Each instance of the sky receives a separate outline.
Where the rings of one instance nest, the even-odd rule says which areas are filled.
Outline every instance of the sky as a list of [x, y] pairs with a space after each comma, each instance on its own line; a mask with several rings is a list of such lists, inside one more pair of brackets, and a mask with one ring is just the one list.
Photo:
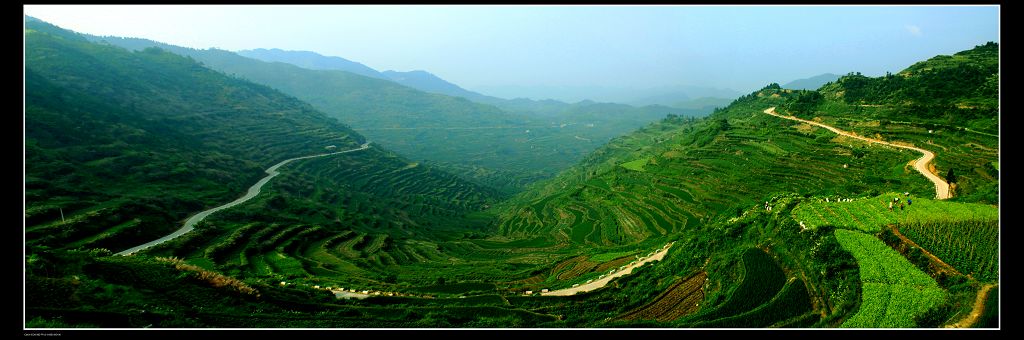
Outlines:
[[219, 5], [24, 5], [24, 14], [82, 33], [144, 38], [186, 47], [237, 50], [264, 48], [311, 51], [359, 62], [378, 70], [425, 70], [465, 88], [503, 97], [515, 97], [517, 93], [553, 92], [550, 97], [558, 99], [558, 92], [628, 90], [690, 86], [730, 89], [746, 94], [772, 82], [783, 83], [824, 73], [843, 74], [854, 71], [873, 76], [899, 71], [916, 62], [941, 54], [951, 54], [991, 41], [999, 42], [999, 6], [457, 6]]

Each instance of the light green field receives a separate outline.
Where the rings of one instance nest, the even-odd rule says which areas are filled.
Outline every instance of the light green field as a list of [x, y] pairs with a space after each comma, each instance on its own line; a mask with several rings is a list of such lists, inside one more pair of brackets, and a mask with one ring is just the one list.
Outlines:
[[639, 159], [621, 164], [621, 166], [627, 169], [644, 172], [644, 166], [648, 164], [649, 158]]
[[940, 221], [987, 220], [998, 219], [998, 208], [986, 204], [964, 203], [934, 200], [920, 197], [909, 197], [913, 202], [902, 210], [895, 204], [892, 212], [888, 210], [888, 203], [895, 197], [900, 197], [900, 202], [905, 203], [908, 197], [895, 193], [888, 193], [876, 197], [855, 199], [851, 202], [826, 202], [822, 199], [802, 203], [793, 209], [793, 218], [797, 221], [803, 221], [807, 227], [812, 229], [826, 225], [872, 232], [878, 231], [885, 225], [898, 223]]
[[835, 235], [842, 247], [853, 254], [860, 268], [860, 277], [862, 284], [862, 302], [858, 313], [843, 323], [841, 327], [864, 328], [902, 328], [915, 327], [914, 317], [941, 303], [945, 299], [946, 293], [933, 279], [915, 267], [901, 255], [873, 236], [856, 231], [836, 230]]

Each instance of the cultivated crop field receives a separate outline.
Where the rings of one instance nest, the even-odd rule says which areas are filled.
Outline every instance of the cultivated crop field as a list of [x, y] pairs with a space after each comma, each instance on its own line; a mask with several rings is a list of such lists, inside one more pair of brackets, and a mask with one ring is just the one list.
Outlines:
[[715, 310], [701, 315], [702, 319], [709, 320], [736, 315], [753, 309], [771, 300], [782, 288], [786, 282], [785, 275], [775, 260], [762, 250], [757, 248], [749, 248], [742, 254], [743, 266], [743, 279], [726, 302]]
[[635, 310], [629, 312], [620, 317], [624, 320], [652, 319], [664, 322], [674, 320], [680, 317], [696, 312], [704, 298], [702, 286], [706, 281], [708, 275], [704, 272], [698, 272], [674, 284], [655, 298], [655, 300]]
[[[965, 203], [936, 200], [913, 196], [908, 197], [897, 193], [889, 193], [866, 198], [855, 198], [850, 202], [836, 202], [836, 197], [831, 197], [828, 202], [821, 198], [803, 203], [793, 209], [793, 218], [797, 221], [803, 221], [808, 228], [815, 228], [826, 225], [872, 232], [876, 232], [886, 225], [899, 223], [936, 222], [975, 220], [998, 220], [998, 208], [990, 205], [974, 203]], [[899, 202], [894, 204], [893, 210], [889, 212], [888, 205], [896, 197], [900, 198]], [[900, 202], [905, 204], [908, 199], [912, 200], [912, 204], [899, 208]]]
[[860, 275], [862, 286], [862, 302], [857, 314], [844, 322], [841, 327], [863, 328], [890, 327], [914, 327], [914, 317], [941, 303], [945, 298], [947, 293], [930, 277], [918, 269], [901, 255], [874, 236], [855, 231], [836, 229], [835, 235], [842, 247], [853, 254], [860, 268]]
[[933, 222], [918, 222], [902, 223], [897, 225], [898, 229], [906, 236], [922, 247], [963, 273], [982, 281], [992, 282], [998, 280], [999, 266], [999, 220], [969, 220], [967, 221]]

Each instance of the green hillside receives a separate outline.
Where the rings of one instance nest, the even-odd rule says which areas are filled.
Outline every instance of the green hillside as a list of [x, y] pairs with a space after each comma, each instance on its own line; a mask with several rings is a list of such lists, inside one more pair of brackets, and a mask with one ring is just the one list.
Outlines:
[[854, 74], [847, 75], [817, 91], [798, 91], [797, 99], [782, 106], [783, 111], [807, 119], [813, 119], [861, 135], [918, 146], [942, 154], [934, 161], [935, 173], [955, 183], [953, 191], [958, 201], [998, 203], [998, 170], [996, 166], [999, 158], [998, 45], [992, 42], [949, 56], [939, 56], [917, 63], [898, 73], [875, 78]]
[[[734, 216], [737, 210], [756, 205], [782, 193], [793, 192], [810, 195], [855, 195], [874, 190], [909, 191], [925, 195], [933, 186], [916, 172], [905, 171], [903, 164], [917, 157], [912, 152], [870, 147], [837, 139], [831, 132], [792, 128], [790, 122], [761, 113], [765, 108], [781, 104], [795, 96], [796, 92], [767, 87], [742, 98], [705, 119], [669, 118], [612, 141], [589, 156], [577, 167], [503, 205], [501, 227], [503, 233], [510, 236], [545, 234], [595, 246], [629, 244], [682, 232], [695, 225]], [[637, 159], [649, 159], [641, 172], [630, 168]]]
[[[101, 44], [37, 20], [26, 19], [25, 327], [354, 328], [587, 328], [940, 327], [968, 320], [980, 292], [1000, 280], [998, 95], [996, 44], [918, 63], [897, 75], [873, 78], [850, 74], [815, 91], [788, 90], [774, 83], [744, 96], [703, 118], [680, 116], [663, 107], [633, 108], [614, 104], [517, 102], [523, 108], [542, 108], [527, 120], [499, 109], [338, 71], [316, 71], [246, 59], [225, 51], [145, 47], [152, 42], [128, 38]], [[250, 201], [210, 216], [189, 233], [127, 257], [112, 253], [173, 232], [189, 215], [233, 200], [264, 175], [264, 169], [285, 159], [353, 148], [372, 140], [367, 150], [291, 162]], [[927, 148], [937, 154], [932, 171], [953, 183], [953, 199], [934, 200], [935, 186], [912, 167], [920, 153], [843, 137], [825, 129], [764, 113], [769, 108], [870, 137]], [[610, 133], [629, 125], [618, 111], [658, 120], [620, 137]], [[991, 296], [977, 325], [988, 325], [999, 313]], [[467, 129], [482, 122], [516, 125], [514, 129]], [[909, 204], [891, 212], [886, 205], [896, 195]], [[282, 92], [244, 79], [277, 83]], [[353, 129], [334, 118], [351, 115]], [[602, 131], [603, 140], [582, 131]]]
[[[91, 43], [46, 24], [36, 23], [26, 35], [26, 236], [31, 252], [49, 249], [100, 248], [118, 251], [171, 233], [189, 214], [233, 200], [263, 175], [264, 169], [286, 158], [323, 153], [329, 145], [336, 149], [352, 149], [365, 140], [361, 135], [301, 102], [271, 89], [212, 71], [186, 58], [154, 48], [136, 52]], [[383, 149], [371, 148], [362, 152], [297, 162], [284, 168], [285, 175], [271, 183], [253, 202], [211, 217], [215, 220], [238, 215], [248, 222], [261, 219], [305, 223], [332, 223], [331, 233], [363, 228], [410, 229], [409, 236], [422, 236], [468, 224], [465, 215], [493, 202], [497, 193], [425, 165], [419, 166]], [[225, 223], [217, 228], [204, 228], [176, 242], [232, 232], [232, 224]]]
[[143, 39], [87, 36], [91, 40], [135, 50], [156, 46], [194, 59], [213, 69], [272, 87], [309, 103], [314, 107], [348, 124], [368, 138], [415, 160], [426, 161], [469, 180], [509, 193], [517, 192], [527, 185], [541, 179], [548, 178], [571, 166], [587, 153], [611, 138], [625, 133], [677, 110], [662, 107], [636, 108], [625, 105], [606, 106], [574, 105], [561, 108], [557, 117], [541, 118], [525, 112], [506, 112], [494, 106], [476, 103], [463, 98], [424, 92], [383, 79], [372, 78], [338, 70], [311, 70], [280, 62], [265, 62], [240, 56], [232, 52], [217, 49], [199, 50], [179, 47]]

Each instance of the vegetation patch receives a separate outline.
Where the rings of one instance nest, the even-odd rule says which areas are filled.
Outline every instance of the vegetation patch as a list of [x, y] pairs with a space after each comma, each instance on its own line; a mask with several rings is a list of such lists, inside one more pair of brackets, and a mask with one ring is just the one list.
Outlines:
[[710, 312], [699, 316], [700, 319], [709, 320], [741, 314], [751, 310], [771, 300], [786, 283], [786, 278], [778, 263], [762, 250], [758, 248], [749, 248], [742, 254], [743, 270], [743, 281], [738, 285], [724, 304]]
[[791, 280], [771, 301], [752, 310], [744, 313], [707, 322], [694, 323], [692, 327], [731, 328], [757, 328], [768, 327], [776, 324], [811, 312], [811, 302], [805, 284], [802, 280]]

